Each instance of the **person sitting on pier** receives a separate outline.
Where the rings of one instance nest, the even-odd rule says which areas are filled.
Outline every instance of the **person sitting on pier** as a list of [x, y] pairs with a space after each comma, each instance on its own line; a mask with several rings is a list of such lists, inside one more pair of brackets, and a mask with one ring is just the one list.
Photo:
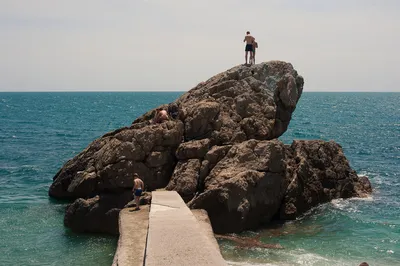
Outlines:
[[140, 179], [138, 174], [136, 173], [133, 174], [134, 179], [133, 192], [136, 205], [135, 211], [136, 210], [140, 210], [140, 198], [144, 189], [144, 184], [142, 180]]

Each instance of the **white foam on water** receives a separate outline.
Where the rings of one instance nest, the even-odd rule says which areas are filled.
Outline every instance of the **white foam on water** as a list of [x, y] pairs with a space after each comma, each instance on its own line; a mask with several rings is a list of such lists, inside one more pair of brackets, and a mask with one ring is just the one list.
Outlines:
[[[296, 262], [297, 263], [300, 265], [315, 265], [316, 263], [320, 264], [321, 263], [325, 263], [330, 262], [330, 260], [321, 256], [315, 254], [309, 253], [305, 253], [307, 254], [302, 254], [295, 256], [297, 257]], [[336, 261], [331, 261], [334, 262]]]
[[362, 198], [357, 197], [349, 199], [349, 201], [374, 201], [374, 197], [370, 195], [368, 197]]
[[248, 262], [250, 261], [243, 262], [227, 261], [227, 264], [231, 266], [303, 266], [301, 265], [308, 266], [353, 266], [357, 262], [346, 261], [327, 258], [317, 254], [311, 253], [306, 253], [306, 251], [302, 249], [296, 249], [298, 250], [284, 251], [279, 251], [282, 261], [276, 261], [263, 263], [257, 262]]
[[365, 171], [360, 171], [357, 175], [359, 176], [357, 177], [364, 176], [371, 177], [372, 176], [376, 176], [374, 173]]
[[339, 198], [341, 199], [335, 199], [331, 201], [332, 206], [337, 209], [344, 211], [353, 213], [357, 213], [361, 212], [357, 207], [351, 204], [351, 200], [349, 199], [345, 199]]
[[285, 264], [272, 264], [268, 263], [262, 264], [257, 263], [257, 264], [252, 263], [248, 262], [240, 262], [226, 261], [228, 265], [233, 266], [272, 266], [287, 265]]

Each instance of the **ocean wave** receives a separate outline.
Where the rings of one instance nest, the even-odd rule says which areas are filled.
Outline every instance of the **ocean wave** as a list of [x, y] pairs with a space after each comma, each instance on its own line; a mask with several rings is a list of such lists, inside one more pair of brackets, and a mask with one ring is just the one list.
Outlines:
[[333, 207], [338, 209], [344, 211], [355, 213], [360, 212], [355, 206], [351, 205], [351, 202], [347, 199], [335, 199], [331, 201], [331, 203]]
[[332, 200], [330, 203], [332, 204], [332, 206], [336, 208], [341, 210], [345, 210], [351, 212], [362, 212], [356, 208], [358, 207], [352, 203], [362, 201], [370, 202], [374, 201], [374, 197], [373, 196], [369, 196], [365, 198], [363, 198], [357, 197], [345, 199], [341, 198]]
[[227, 264], [231, 266], [293, 266], [322, 266], [320, 265], [329, 266], [349, 266], [358, 265], [359, 261], [345, 261], [341, 259], [335, 259], [329, 258], [313, 253], [309, 253], [302, 249], [295, 249], [297, 250], [283, 251], [279, 251], [279, 261], [260, 262], [244, 261], [235, 261], [227, 260]]
[[373, 201], [376, 199], [371, 195], [368, 196], [363, 198], [359, 197], [354, 197], [347, 200], [351, 201]]
[[[262, 264], [256, 263], [256, 264], [249, 262], [238, 262], [230, 261], [226, 261], [228, 265], [233, 266], [278, 266], [278, 264], [272, 264], [268, 263]], [[279, 264], [282, 265], [289, 265], [287, 264]]]
[[329, 265], [338, 265], [336, 260], [331, 260], [316, 254], [310, 253], [306, 253], [298, 254], [298, 252], [296, 252], [291, 254], [298, 265], [317, 265], [315, 264], [321, 265], [321, 263], [325, 263], [324, 264], [327, 265], [326, 263], [331, 262], [333, 263]]
[[345, 199], [341, 198], [337, 199], [334, 199], [329, 202], [318, 205], [312, 208], [304, 213], [298, 217], [295, 221], [287, 222], [286, 223], [306, 221], [311, 218], [312, 219], [317, 219], [322, 216], [334, 218], [338, 218], [339, 216], [352, 218], [354, 214], [361, 214], [365, 212], [365, 204], [369, 204], [376, 201], [375, 197], [371, 196], [365, 198], [351, 198]]
[[369, 176], [373, 176], [377, 175], [371, 172], [365, 171], [360, 171], [357, 175], [358, 175], [358, 177], [364, 176], [371, 177]]

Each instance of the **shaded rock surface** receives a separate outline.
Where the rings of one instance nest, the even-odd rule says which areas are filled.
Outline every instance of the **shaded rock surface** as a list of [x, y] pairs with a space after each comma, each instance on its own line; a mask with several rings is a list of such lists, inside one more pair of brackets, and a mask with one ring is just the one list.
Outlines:
[[225, 157], [221, 159], [206, 178], [203, 192], [188, 203], [189, 207], [207, 210], [214, 229], [217, 233], [239, 232], [248, 229], [254, 229], [262, 224], [266, 224], [275, 218], [286, 220], [294, 219], [317, 204], [324, 203], [336, 198], [363, 197], [372, 192], [370, 184], [367, 178], [358, 176], [350, 167], [340, 145], [332, 141], [294, 141], [290, 147], [277, 140], [267, 141], [250, 140], [233, 146]]
[[216, 232], [239, 232], [248, 228], [255, 228], [261, 223], [269, 221], [278, 210], [285, 192], [286, 185], [285, 172], [285, 152], [284, 145], [278, 140], [268, 141], [250, 140], [233, 146], [222, 160], [219, 161], [206, 178], [204, 186], [205, 191], [189, 203], [189, 207], [193, 208], [206, 209], [210, 217], [213, 227]]
[[118, 219], [119, 212], [124, 206], [128, 202], [132, 199], [132, 195], [131, 191], [125, 191], [118, 195], [112, 194], [104, 194], [87, 199], [79, 198], [71, 204], [67, 206], [63, 224], [76, 232], [82, 232], [118, 234], [119, 230]]
[[151, 125], [143, 123], [134, 127], [120, 129], [109, 133], [94, 141], [83, 151], [65, 164], [61, 170], [55, 176], [49, 191], [49, 195], [56, 198], [85, 198], [105, 192], [110, 193], [114, 192], [117, 193], [122, 188], [132, 188], [133, 184], [132, 174], [137, 172], [143, 180], [148, 190], [153, 190], [167, 185], [169, 181], [177, 160], [175, 156], [176, 149], [182, 141], [183, 133], [183, 123], [178, 120], [164, 123]]
[[[116, 233], [118, 212], [132, 199], [121, 192], [133, 188], [132, 173], [138, 173], [143, 180], [147, 191], [163, 188], [177, 191], [191, 208], [206, 209], [216, 232], [236, 232], [255, 227], [274, 218], [291, 219], [317, 204], [338, 197], [366, 196], [371, 190], [368, 178], [359, 178], [350, 167], [339, 145], [332, 142], [308, 142], [296, 141], [289, 147], [276, 139], [286, 131], [303, 89], [304, 80], [293, 68], [291, 64], [279, 61], [273, 61], [252, 66], [238, 66], [221, 73], [204, 82], [184, 94], [173, 103], [173, 108], [166, 104], [159, 107], [166, 109], [174, 109], [173, 119], [159, 124], [151, 122], [155, 114], [155, 109], [149, 111], [135, 120], [132, 125], [108, 133], [92, 142], [86, 149], [65, 164], [55, 176], [48, 193], [52, 198], [76, 200], [68, 207], [65, 218], [65, 224], [77, 231], [105, 232]], [[104, 226], [92, 225], [97, 219], [104, 219]]]
[[184, 161], [179, 161], [177, 165], [169, 183], [166, 188], [168, 190], [174, 190], [178, 192], [185, 202], [186, 202], [193, 198], [197, 190], [198, 186], [198, 177], [201, 164], [199, 159], [191, 159]]
[[318, 204], [330, 201], [337, 198], [363, 197], [371, 193], [372, 189], [368, 179], [364, 177], [358, 177], [355, 171], [350, 167], [349, 163], [344, 154], [340, 145], [332, 141], [328, 142], [316, 140], [310, 141], [294, 141], [288, 151], [290, 155], [287, 168], [288, 180], [288, 185], [280, 214], [280, 219], [284, 220], [289, 219], [294, 219], [301, 214]]

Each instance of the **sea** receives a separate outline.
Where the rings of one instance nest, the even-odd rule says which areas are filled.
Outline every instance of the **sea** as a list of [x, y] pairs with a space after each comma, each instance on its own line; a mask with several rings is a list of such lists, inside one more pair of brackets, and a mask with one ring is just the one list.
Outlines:
[[[334, 140], [341, 145], [351, 165], [359, 175], [368, 175], [373, 187], [373, 194], [368, 198], [340, 199], [315, 207], [294, 221], [269, 226], [256, 231], [247, 231], [238, 236], [255, 238], [264, 243], [279, 243], [285, 248], [277, 251], [257, 248], [244, 248], [226, 240], [219, 241], [221, 252], [229, 265], [251, 265], [255, 266], [274, 265], [358, 265], [364, 261], [372, 265], [400, 265], [400, 93], [304, 92], [293, 115], [288, 131], [279, 139], [289, 144], [295, 139], [313, 139]], [[118, 241], [117, 237], [97, 234], [75, 234], [63, 225], [64, 212], [67, 202], [53, 200], [48, 197], [48, 190], [54, 176], [62, 165], [85, 148], [90, 142], [111, 130], [130, 125], [133, 120], [150, 109], [173, 101], [184, 92], [43, 92], [27, 93], [0, 92], [0, 265], [111, 265]]]

